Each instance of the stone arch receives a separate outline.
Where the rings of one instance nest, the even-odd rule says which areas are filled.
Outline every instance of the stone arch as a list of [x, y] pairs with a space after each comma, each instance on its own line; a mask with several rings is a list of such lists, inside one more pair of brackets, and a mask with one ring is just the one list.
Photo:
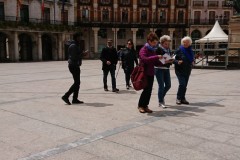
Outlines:
[[33, 48], [33, 44], [32, 37], [29, 35], [25, 33], [23, 33], [19, 35], [19, 60], [22, 61], [32, 61], [33, 59], [33, 54], [32, 56]]
[[5, 33], [1, 32], [0, 33], [0, 62], [6, 61], [9, 57], [8, 58], [7, 51], [7, 45], [6, 47], [7, 39], [7, 35]]
[[200, 39], [202, 36], [201, 32], [198, 30], [196, 29], [192, 31], [191, 36], [193, 41]]
[[163, 32], [162, 29], [157, 29], [155, 32], [159, 38], [163, 35], [162, 32]]
[[207, 35], [211, 30], [211, 29], [207, 31], [205, 35]]
[[42, 60], [45, 61], [49, 61], [53, 60], [53, 41], [51, 35], [47, 34], [43, 34], [42, 37]]

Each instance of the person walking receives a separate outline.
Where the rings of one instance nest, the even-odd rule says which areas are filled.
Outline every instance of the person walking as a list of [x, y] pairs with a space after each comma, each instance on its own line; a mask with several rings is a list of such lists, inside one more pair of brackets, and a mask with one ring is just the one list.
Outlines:
[[139, 58], [140, 62], [139, 63], [144, 66], [144, 74], [146, 75], [147, 81], [147, 87], [143, 89], [143, 90], [140, 96], [138, 104], [138, 109], [140, 113], [152, 113], [152, 110], [149, 109], [149, 105], [148, 107], [150, 101], [152, 90], [154, 79], [154, 65], [158, 65], [159, 67], [162, 63], [158, 60], [163, 58], [162, 57], [164, 56], [160, 55], [156, 55], [156, 50], [158, 43], [159, 39], [155, 33], [152, 32], [148, 34], [147, 38], [147, 42], [141, 49], [139, 53]]
[[[169, 68], [173, 61], [171, 60], [166, 60], [164, 64], [160, 66], [156, 66], [155, 69], [155, 74], [158, 84], [158, 97], [159, 107], [166, 108], [165, 104], [165, 100], [164, 98], [167, 92], [171, 87], [171, 83], [170, 70]], [[160, 43], [156, 52], [158, 55], [167, 56], [171, 57], [171, 52], [169, 47], [171, 40], [170, 36], [166, 35], [162, 35], [164, 36], [160, 37]]]
[[110, 91], [108, 90], [107, 79], [108, 74], [110, 71], [112, 82], [112, 92], [119, 92], [119, 90], [120, 89], [116, 88], [116, 82], [115, 73], [116, 67], [118, 60], [118, 56], [116, 48], [113, 47], [112, 43], [112, 39], [108, 39], [107, 42], [107, 46], [103, 48], [100, 57], [101, 62], [102, 61], [103, 78], [104, 90], [106, 91]]
[[62, 100], [69, 105], [71, 105], [70, 101], [69, 100], [69, 96], [73, 93], [72, 105], [73, 104], [81, 104], [85, 102], [78, 100], [78, 96], [80, 87], [80, 67], [82, 64], [83, 49], [81, 48], [80, 47], [80, 35], [79, 33], [75, 33], [73, 36], [73, 40], [70, 45], [68, 49], [68, 66], [69, 70], [73, 77], [74, 82], [67, 92], [62, 96]]
[[132, 40], [130, 38], [127, 42], [126, 48], [121, 49], [120, 54], [120, 64], [122, 64], [122, 68], [123, 68], [125, 74], [126, 88], [128, 90], [129, 90], [131, 86], [130, 83], [130, 77], [132, 72], [134, 68], [134, 61], [137, 66], [138, 64], [138, 62], [136, 52], [134, 49], [134, 45]]
[[175, 72], [179, 82], [179, 86], [178, 88], [177, 95], [176, 104], [180, 105], [181, 104], [189, 104], [189, 103], [186, 99], [185, 95], [187, 90], [187, 87], [188, 83], [192, 68], [194, 64], [194, 54], [191, 45], [192, 44], [192, 40], [190, 37], [186, 36], [187, 37], [182, 38], [181, 42], [181, 46], [176, 50], [175, 54], [175, 56], [176, 54], [174, 63], [175, 65]]

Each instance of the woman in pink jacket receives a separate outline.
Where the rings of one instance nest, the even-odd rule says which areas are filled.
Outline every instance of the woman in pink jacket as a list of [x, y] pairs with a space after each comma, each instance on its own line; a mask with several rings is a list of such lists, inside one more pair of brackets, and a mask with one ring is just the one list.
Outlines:
[[140, 113], [152, 113], [152, 109], [151, 111], [148, 107], [150, 101], [152, 90], [154, 79], [154, 66], [157, 65], [162, 65], [162, 63], [158, 60], [161, 59], [162, 59], [162, 55], [156, 55], [156, 51], [159, 40], [158, 36], [154, 33], [152, 32], [148, 34], [147, 38], [147, 42], [141, 49], [139, 53], [139, 55], [140, 63], [144, 64], [144, 71], [147, 78], [147, 80], [148, 84], [146, 88], [144, 88], [141, 94], [138, 104], [138, 108]]

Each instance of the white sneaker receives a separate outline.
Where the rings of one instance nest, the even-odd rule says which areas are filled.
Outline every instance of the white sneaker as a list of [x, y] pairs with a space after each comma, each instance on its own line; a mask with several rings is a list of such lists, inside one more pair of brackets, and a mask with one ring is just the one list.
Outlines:
[[166, 108], [167, 108], [163, 103], [159, 103], [159, 107]]

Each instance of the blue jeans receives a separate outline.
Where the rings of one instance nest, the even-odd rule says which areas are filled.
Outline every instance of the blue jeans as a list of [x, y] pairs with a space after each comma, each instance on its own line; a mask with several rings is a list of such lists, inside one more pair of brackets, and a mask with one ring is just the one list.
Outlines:
[[167, 92], [171, 87], [171, 86], [170, 70], [169, 69], [165, 69], [155, 68], [155, 73], [159, 88], [158, 89], [158, 97], [159, 103], [163, 103], [164, 102], [164, 98]]
[[180, 74], [176, 73], [177, 79], [178, 77], [179, 85], [177, 93], [177, 99], [179, 100], [183, 100], [187, 99], [185, 97], [186, 92], [189, 79], [190, 74]]

